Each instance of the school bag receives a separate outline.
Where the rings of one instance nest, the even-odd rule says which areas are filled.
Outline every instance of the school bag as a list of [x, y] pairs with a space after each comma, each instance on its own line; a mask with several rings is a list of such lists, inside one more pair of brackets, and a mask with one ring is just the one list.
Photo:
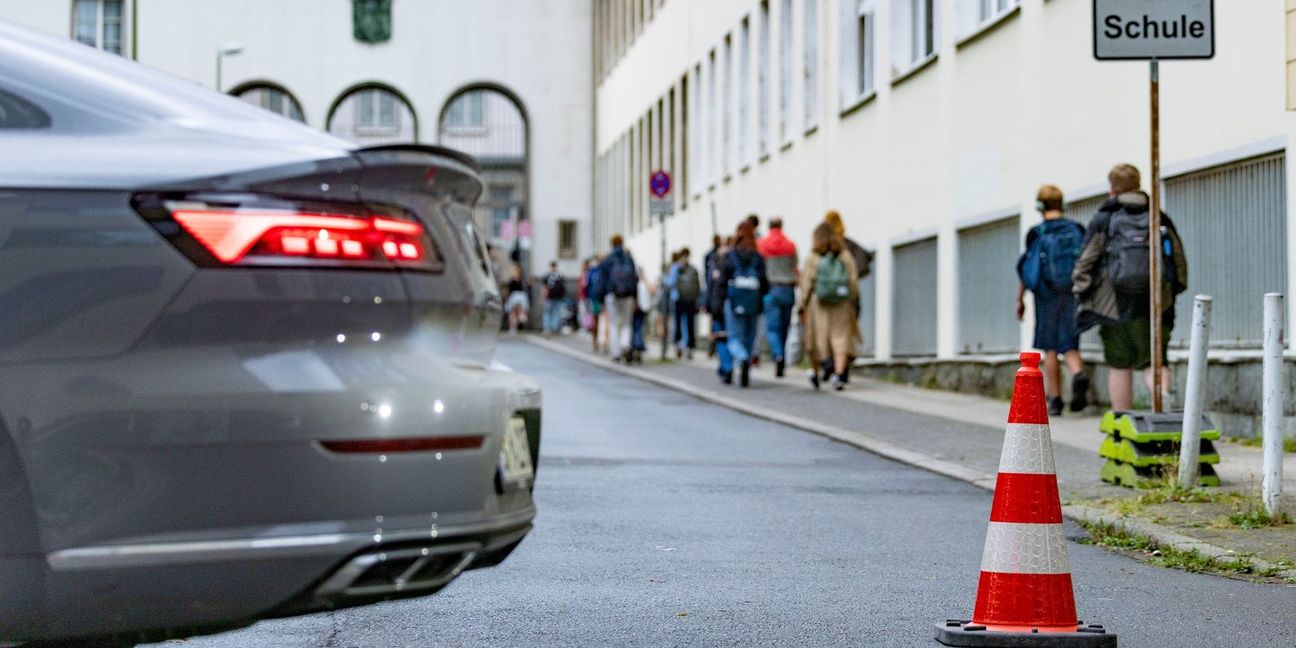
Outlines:
[[611, 266], [609, 274], [609, 287], [614, 296], [618, 298], [636, 297], [638, 279], [638, 274], [632, 258], [627, 254], [621, 253]]
[[676, 289], [680, 300], [688, 302], [696, 302], [701, 293], [701, 283], [698, 271], [690, 265], [683, 265], [676, 282]]
[[1150, 275], [1148, 213], [1131, 214], [1121, 210], [1111, 215], [1107, 228], [1107, 240], [1105, 248], [1106, 277], [1112, 287], [1118, 294], [1137, 295], [1144, 295], [1149, 293]]
[[1033, 228], [1036, 236], [1031, 248], [1027, 250], [1026, 257], [1022, 265], [1021, 274], [1024, 285], [1034, 293], [1046, 288], [1061, 293], [1070, 292], [1072, 287], [1072, 272], [1079, 257], [1083, 240], [1083, 230], [1068, 219], [1043, 222]]
[[852, 279], [846, 266], [837, 254], [829, 254], [821, 257], [817, 266], [814, 284], [816, 297], [821, 304], [828, 305], [833, 305], [845, 302], [850, 296], [850, 283]]
[[757, 257], [753, 254], [750, 261], [744, 264], [741, 256], [734, 252], [730, 252], [731, 262], [735, 268], [734, 275], [730, 280], [728, 286], [728, 299], [735, 314], [742, 316], [759, 314], [761, 309], [760, 278], [757, 269]]

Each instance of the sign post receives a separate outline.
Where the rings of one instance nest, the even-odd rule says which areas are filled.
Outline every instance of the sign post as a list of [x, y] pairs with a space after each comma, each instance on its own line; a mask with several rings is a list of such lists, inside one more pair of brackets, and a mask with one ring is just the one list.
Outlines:
[[668, 296], [662, 293], [665, 289], [665, 277], [668, 270], [668, 260], [666, 226], [666, 218], [674, 213], [673, 202], [671, 195], [672, 182], [670, 174], [666, 170], [658, 169], [649, 174], [650, 215], [659, 216], [661, 247], [661, 272], [659, 284], [659, 309], [662, 319], [661, 358], [664, 362], [668, 356], [668, 348], [670, 340], [670, 304]]
[[1094, 55], [1097, 60], [1148, 60], [1150, 76], [1150, 163], [1149, 264], [1150, 280], [1149, 301], [1151, 328], [1152, 410], [1162, 412], [1162, 323], [1163, 319], [1161, 214], [1160, 117], [1159, 61], [1163, 59], [1209, 59], [1214, 57], [1214, 0], [1094, 0], [1093, 31]]

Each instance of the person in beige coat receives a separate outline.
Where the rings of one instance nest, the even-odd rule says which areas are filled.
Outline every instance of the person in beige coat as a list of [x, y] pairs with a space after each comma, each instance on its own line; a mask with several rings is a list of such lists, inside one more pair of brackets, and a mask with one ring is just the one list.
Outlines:
[[[822, 360], [832, 358], [834, 368], [831, 383], [834, 390], [842, 390], [849, 357], [854, 354], [861, 340], [854, 305], [858, 296], [857, 267], [851, 254], [847, 253], [845, 241], [829, 223], [822, 223], [815, 229], [813, 237], [813, 249], [801, 273], [799, 309], [805, 320], [805, 349], [813, 367], [819, 367]], [[812, 368], [807, 374], [811, 384], [818, 390], [820, 381], [817, 369]]]

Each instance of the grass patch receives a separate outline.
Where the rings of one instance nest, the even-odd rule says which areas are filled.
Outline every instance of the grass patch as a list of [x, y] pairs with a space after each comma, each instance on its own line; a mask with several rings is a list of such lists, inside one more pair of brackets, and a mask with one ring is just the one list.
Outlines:
[[1255, 498], [1242, 493], [1203, 488], [1181, 489], [1168, 477], [1172, 474], [1167, 470], [1167, 480], [1156, 488], [1148, 489], [1133, 497], [1110, 498], [1100, 499], [1097, 503], [1123, 516], [1142, 516], [1148, 506], [1172, 503], [1222, 503], [1237, 506], [1243, 504], [1251, 504]]
[[1287, 514], [1281, 513], [1276, 517], [1272, 516], [1260, 506], [1254, 506], [1248, 510], [1242, 511], [1236, 511], [1217, 522], [1216, 527], [1229, 527], [1245, 529], [1257, 529], [1290, 524], [1291, 520]]
[[1242, 555], [1227, 559], [1218, 559], [1193, 550], [1185, 551], [1162, 545], [1145, 535], [1130, 533], [1120, 526], [1104, 522], [1093, 523], [1081, 521], [1081, 525], [1089, 534], [1089, 538], [1080, 542], [1136, 555], [1151, 564], [1196, 573], [1210, 573], [1231, 576], [1256, 576], [1266, 578], [1276, 577], [1282, 570], [1281, 566], [1262, 568], [1256, 565], [1250, 556]]
[[[1259, 437], [1233, 437], [1229, 439], [1233, 443], [1247, 447], [1257, 448], [1263, 446], [1263, 439]], [[1296, 453], [1296, 438], [1292, 437], [1285, 437], [1283, 443], [1283, 449], [1285, 453]]]

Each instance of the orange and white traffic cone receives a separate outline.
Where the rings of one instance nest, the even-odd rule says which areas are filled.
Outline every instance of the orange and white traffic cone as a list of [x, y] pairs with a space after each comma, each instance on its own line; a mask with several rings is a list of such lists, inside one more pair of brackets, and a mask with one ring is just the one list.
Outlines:
[[1047, 401], [1037, 353], [1021, 353], [1022, 366], [1017, 372], [986, 540], [975, 607], [972, 620], [950, 620], [937, 626], [937, 640], [949, 646], [1117, 646], [1117, 637], [1097, 625], [1081, 626], [1077, 618], [1047, 413]]

